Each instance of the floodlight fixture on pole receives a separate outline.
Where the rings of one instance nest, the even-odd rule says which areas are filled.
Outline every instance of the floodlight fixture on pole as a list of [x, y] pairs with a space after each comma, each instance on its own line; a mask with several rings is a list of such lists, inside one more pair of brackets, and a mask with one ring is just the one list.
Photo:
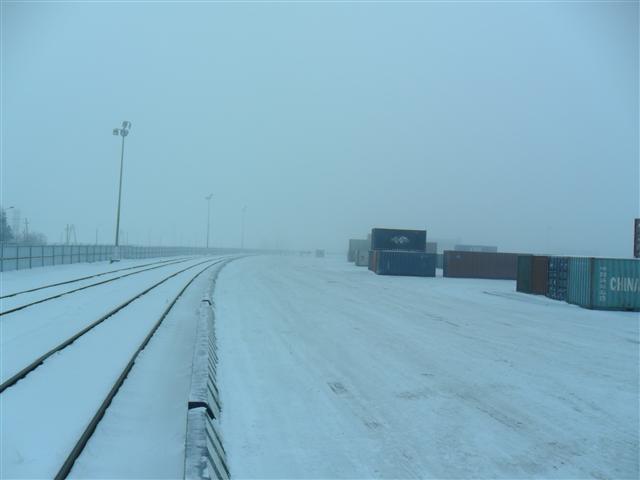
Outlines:
[[116, 228], [115, 237], [115, 247], [114, 254], [110, 262], [120, 261], [119, 248], [120, 217], [123, 170], [124, 153], [125, 137], [128, 135], [131, 128], [131, 122], [123, 120], [121, 128], [114, 128], [112, 132], [114, 136], [122, 136], [121, 153], [120, 173], [119, 178], [118, 200], [117, 209]]

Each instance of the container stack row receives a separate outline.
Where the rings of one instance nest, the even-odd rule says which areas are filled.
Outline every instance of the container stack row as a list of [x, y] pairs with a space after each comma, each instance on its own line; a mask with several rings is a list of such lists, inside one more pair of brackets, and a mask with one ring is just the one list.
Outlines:
[[[371, 233], [371, 250], [369, 256], [369, 269], [379, 275], [390, 275], [435, 277], [436, 263], [436, 253], [427, 253], [428, 245], [426, 239], [427, 234], [426, 230], [409, 230], [374, 228]], [[429, 245], [429, 250], [436, 250], [435, 242]]]
[[545, 295], [552, 299], [561, 300], [586, 308], [604, 310], [621, 310], [640, 311], [640, 260], [632, 259], [599, 258], [589, 257], [552, 257], [528, 255], [518, 256], [517, 291], [528, 293]]

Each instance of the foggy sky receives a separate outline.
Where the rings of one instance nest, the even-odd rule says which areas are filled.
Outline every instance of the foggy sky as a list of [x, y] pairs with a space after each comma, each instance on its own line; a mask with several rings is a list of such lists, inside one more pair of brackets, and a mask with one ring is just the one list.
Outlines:
[[203, 245], [206, 237], [206, 195], [213, 192], [212, 237], [215, 246], [239, 246], [242, 205], [247, 205], [246, 247], [346, 249], [347, 238], [363, 237], [371, 227], [427, 228], [429, 237], [496, 245], [502, 250], [623, 256], [631, 255], [633, 218], [639, 216], [638, 2], [489, 3], [20, 3], [2, 2], [2, 206], [18, 206], [31, 227], [59, 243], [65, 224], [75, 224], [80, 241], [108, 243], [114, 238], [120, 142], [110, 131], [126, 119], [134, 124], [126, 144], [121, 227], [132, 244]]

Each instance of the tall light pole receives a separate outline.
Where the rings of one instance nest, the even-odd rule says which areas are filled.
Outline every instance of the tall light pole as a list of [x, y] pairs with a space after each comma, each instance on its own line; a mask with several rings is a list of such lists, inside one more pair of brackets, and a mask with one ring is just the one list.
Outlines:
[[207, 213], [207, 231], [206, 242], [206, 246], [207, 250], [209, 248], [210, 230], [210, 202], [214, 194], [210, 194], [204, 198], [207, 200], [207, 206], [208, 204]]
[[244, 243], [245, 225], [245, 217], [247, 206], [246, 208], [246, 204], [242, 209], [242, 219], [241, 238], [241, 249], [245, 248], [244, 247]]
[[124, 148], [125, 142], [125, 138], [129, 133], [131, 126], [131, 122], [123, 120], [121, 128], [113, 128], [113, 135], [122, 137], [121, 155], [121, 159], [119, 181], [119, 188], [117, 210], [116, 230], [115, 239], [115, 247], [114, 258], [111, 259], [112, 262], [119, 260], [119, 242], [120, 220], [121, 198], [123, 171]]

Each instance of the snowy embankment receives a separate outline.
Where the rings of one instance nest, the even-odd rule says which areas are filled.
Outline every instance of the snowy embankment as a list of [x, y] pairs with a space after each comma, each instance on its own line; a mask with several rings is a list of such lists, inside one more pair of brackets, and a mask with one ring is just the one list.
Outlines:
[[408, 478], [427, 477], [450, 478], [638, 478], [638, 437], [639, 321], [636, 313], [591, 311], [542, 297], [515, 293], [515, 282], [437, 278], [382, 277], [335, 258], [258, 257], [234, 262], [221, 273], [215, 295], [220, 364], [218, 381], [223, 403], [222, 428], [233, 478]]

